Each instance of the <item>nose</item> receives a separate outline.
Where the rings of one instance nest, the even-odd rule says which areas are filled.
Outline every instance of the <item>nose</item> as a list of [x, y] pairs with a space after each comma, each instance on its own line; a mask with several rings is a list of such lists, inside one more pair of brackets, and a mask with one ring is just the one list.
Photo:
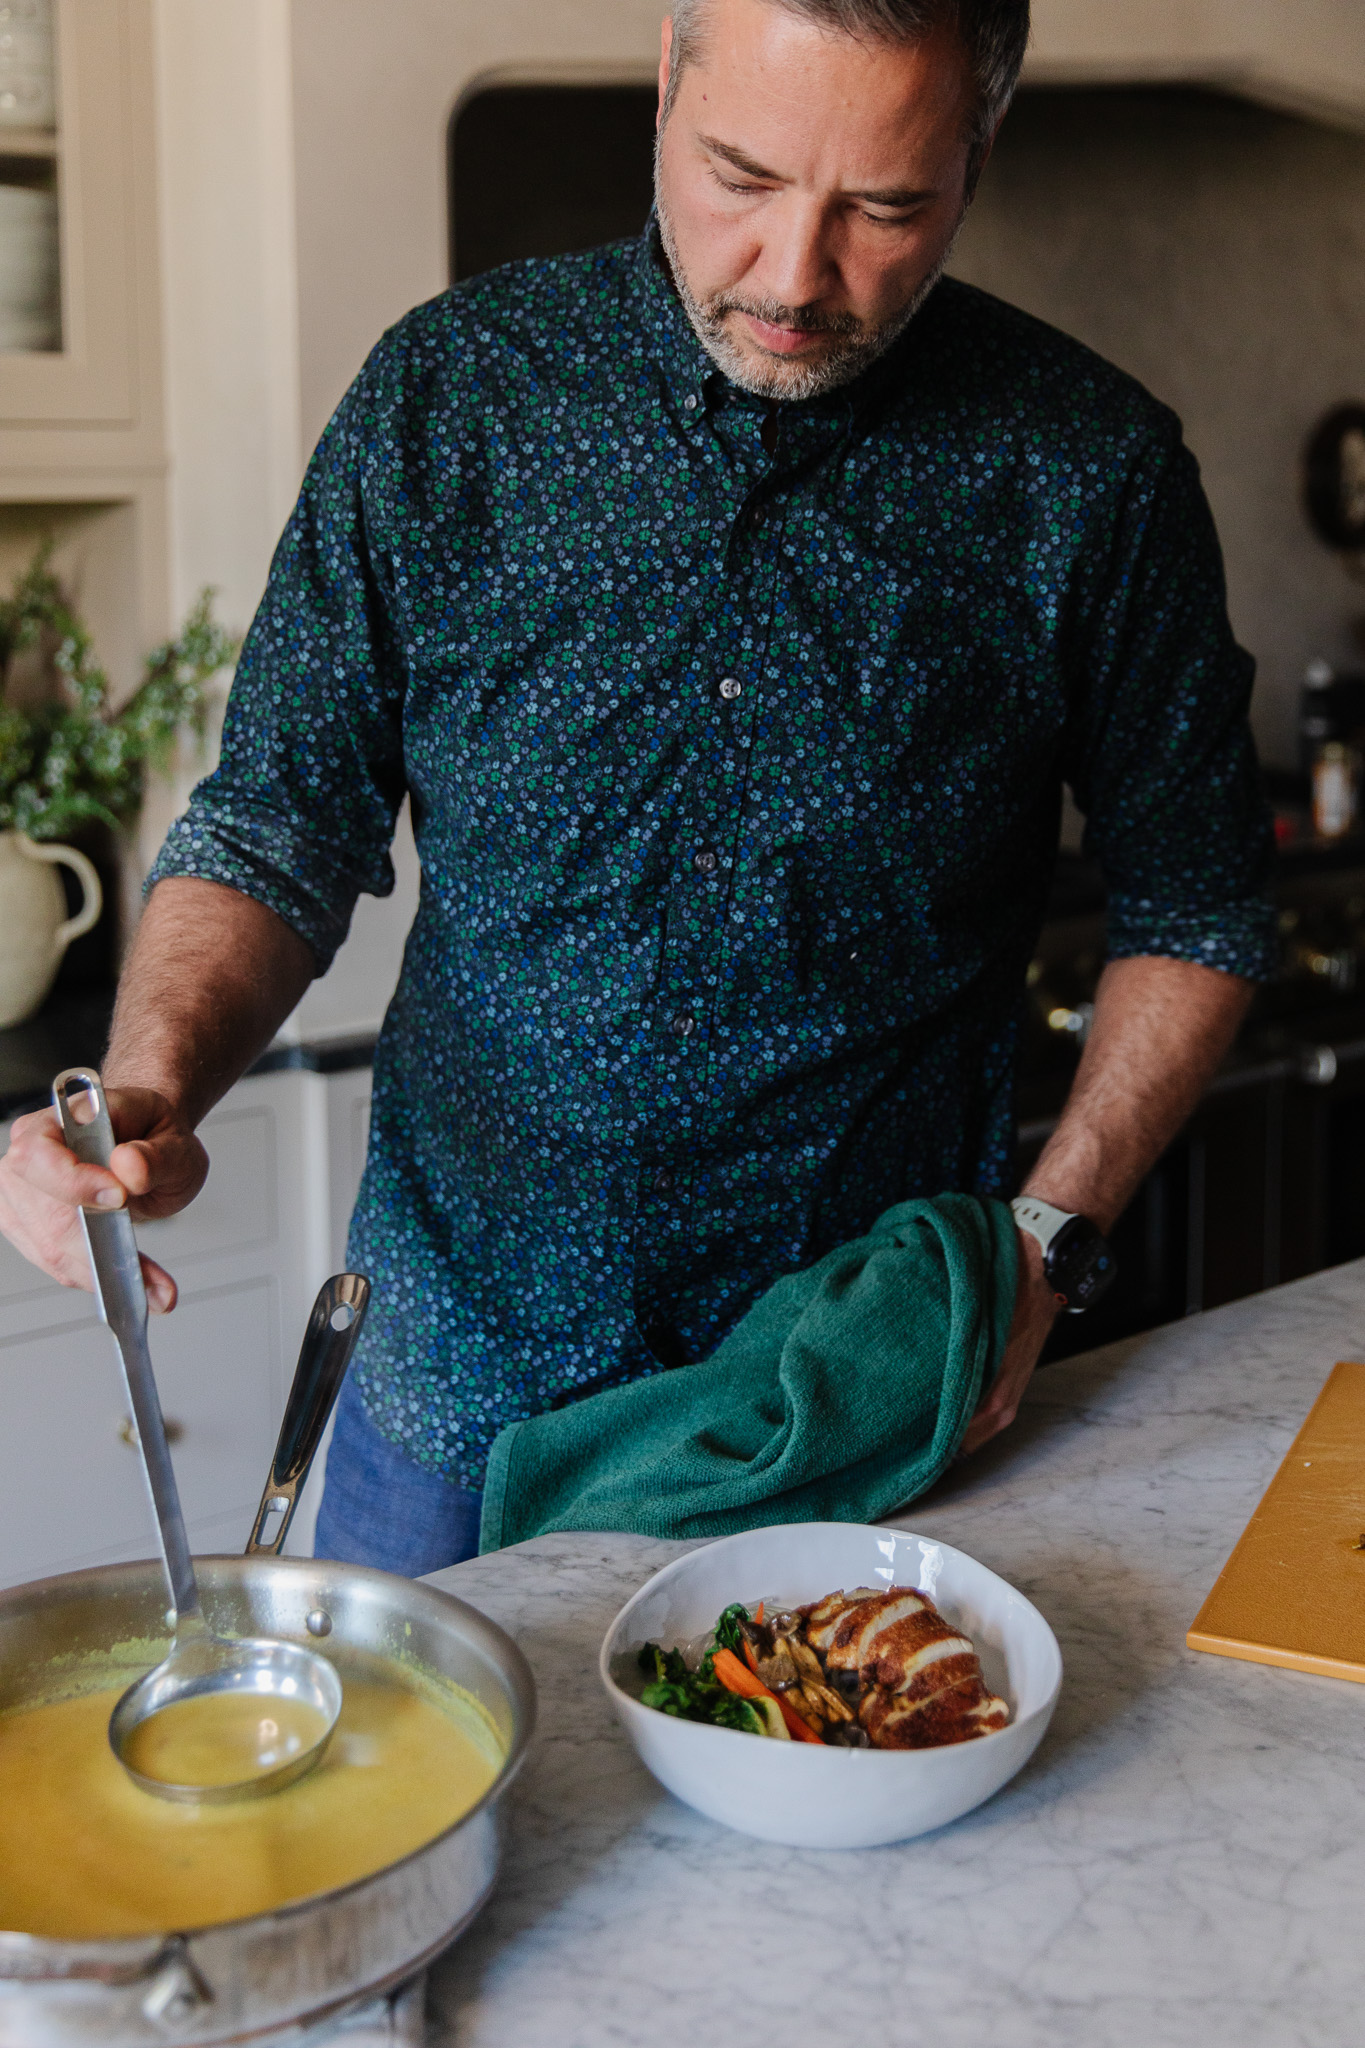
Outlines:
[[765, 294], [794, 309], [813, 304], [828, 296], [837, 274], [827, 219], [818, 203], [799, 194], [789, 194], [782, 205], [766, 210], [762, 278]]

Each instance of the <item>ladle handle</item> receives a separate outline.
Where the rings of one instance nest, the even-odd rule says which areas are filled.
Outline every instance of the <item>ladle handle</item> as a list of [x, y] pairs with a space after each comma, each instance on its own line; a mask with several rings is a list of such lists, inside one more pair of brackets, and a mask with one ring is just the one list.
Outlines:
[[[304, 1337], [271, 1469], [246, 1549], [246, 1556], [279, 1554], [361, 1330], [370, 1297], [370, 1283], [363, 1275], [347, 1272], [328, 1279], [317, 1296]], [[275, 1515], [282, 1517], [267, 1538], [264, 1533]]]
[[[176, 1612], [177, 1632], [201, 1618], [199, 1596], [147, 1342], [147, 1302], [132, 1222], [126, 1207], [111, 1211], [82, 1206], [80, 1216], [91, 1264], [97, 1308], [117, 1344], [160, 1537], [171, 1602]], [[107, 1168], [116, 1143], [100, 1077], [92, 1067], [66, 1069], [53, 1080], [52, 1095], [66, 1145], [81, 1162]], [[92, 1110], [88, 1121], [77, 1121], [71, 1103], [84, 1097]]]

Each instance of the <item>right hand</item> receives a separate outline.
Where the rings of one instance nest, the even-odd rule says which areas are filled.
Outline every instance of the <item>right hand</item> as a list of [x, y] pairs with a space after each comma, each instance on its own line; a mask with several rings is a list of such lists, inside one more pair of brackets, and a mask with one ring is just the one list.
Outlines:
[[[80, 1163], [63, 1142], [56, 1110], [47, 1108], [15, 1120], [9, 1149], [0, 1160], [0, 1231], [25, 1258], [62, 1285], [92, 1291], [92, 1276], [78, 1213], [82, 1205], [112, 1208], [126, 1206], [135, 1221], [158, 1220], [182, 1210], [203, 1187], [209, 1164], [203, 1145], [165, 1097], [145, 1088], [110, 1089], [105, 1094], [116, 1139], [110, 1169]], [[169, 1313], [177, 1299], [176, 1282], [166, 1271], [144, 1255], [140, 1258], [150, 1309], [155, 1313]]]

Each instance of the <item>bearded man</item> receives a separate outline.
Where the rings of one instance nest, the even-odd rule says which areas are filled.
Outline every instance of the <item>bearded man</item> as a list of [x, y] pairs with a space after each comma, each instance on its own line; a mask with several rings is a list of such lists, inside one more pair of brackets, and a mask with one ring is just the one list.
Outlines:
[[[377, 1051], [371, 1144], [349, 1250], [375, 1295], [331, 1450], [318, 1549], [405, 1572], [432, 1570], [470, 1552], [487, 1447], [503, 1424], [650, 1371], [705, 1357], [765, 1288], [915, 1193], [1012, 1191], [1012, 1074], [1025, 974], [1049, 891], [1063, 780], [1073, 788], [1109, 885], [1109, 958], [1070, 1102], [1019, 1203], [1021, 1275], [1009, 1349], [966, 1439], [969, 1450], [1011, 1421], [1059, 1304], [1091, 1297], [1108, 1270], [1102, 1236], [1197, 1099], [1269, 958], [1268, 837], [1246, 717], [1251, 667], [1229, 632], [1217, 539], [1176, 419], [1081, 345], [941, 274], [1023, 62], [1028, 0], [685, 0], [663, 31], [655, 214], [639, 241], [478, 277], [407, 316], [380, 342], [319, 444], [239, 665], [220, 763], [167, 839], [121, 994], [105, 1072], [120, 1143], [111, 1174], [77, 1166], [46, 1115], [21, 1122], [0, 1176], [0, 1221], [19, 1248], [71, 1285], [87, 1282], [72, 1204], [95, 1199], [161, 1217], [193, 1197], [206, 1169], [194, 1126], [268, 1040], [343, 939], [358, 891], [387, 892], [394, 816], [408, 795], [423, 870], [420, 906]], [[154, 1305], [173, 1305], [173, 1280], [148, 1263]]]

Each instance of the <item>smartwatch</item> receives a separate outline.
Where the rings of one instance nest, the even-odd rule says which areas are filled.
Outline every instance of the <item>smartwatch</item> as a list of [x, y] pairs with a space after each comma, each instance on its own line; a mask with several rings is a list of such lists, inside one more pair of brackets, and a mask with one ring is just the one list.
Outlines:
[[1094, 1306], [1117, 1277], [1117, 1263], [1111, 1246], [1095, 1225], [1084, 1216], [1067, 1212], [1033, 1196], [1018, 1196], [1010, 1203], [1019, 1229], [1034, 1238], [1043, 1253], [1044, 1273], [1060, 1304], [1068, 1313], [1080, 1313]]

